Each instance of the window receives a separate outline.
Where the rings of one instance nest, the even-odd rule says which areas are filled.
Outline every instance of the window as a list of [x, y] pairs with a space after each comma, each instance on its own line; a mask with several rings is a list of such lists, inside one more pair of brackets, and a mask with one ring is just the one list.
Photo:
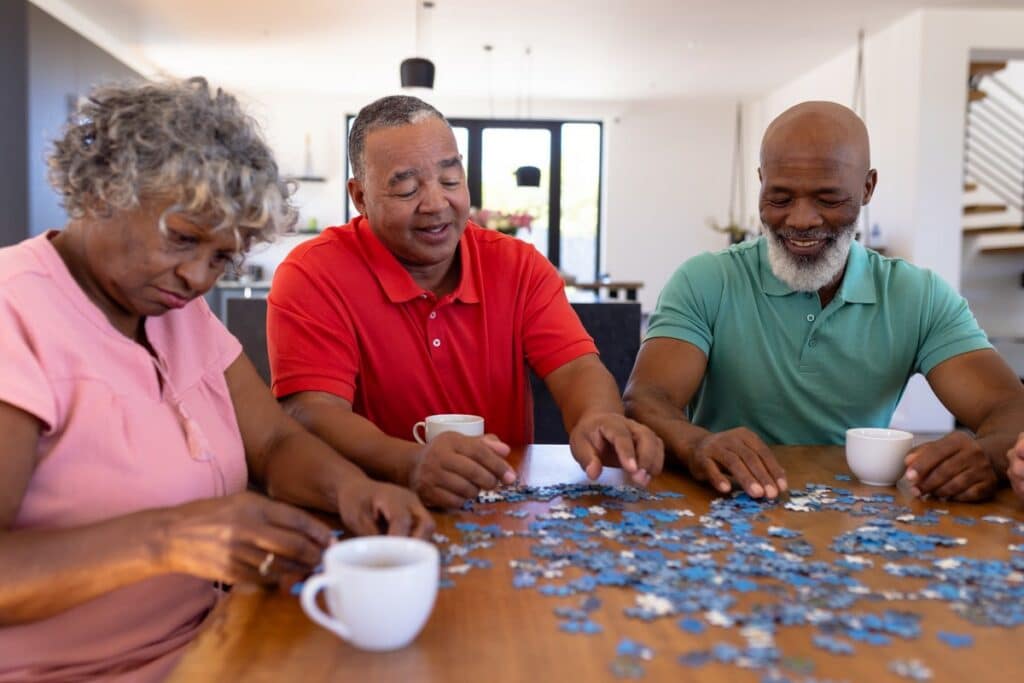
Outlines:
[[[602, 168], [602, 123], [582, 121], [464, 119], [449, 119], [465, 164], [471, 201], [474, 207], [507, 212], [528, 212], [533, 218], [531, 230], [521, 236], [528, 240], [557, 267], [583, 282], [596, 280], [599, 268], [601, 172]], [[521, 166], [534, 166], [542, 170], [540, 187], [517, 187], [514, 171]], [[357, 213], [349, 199], [347, 219]], [[348, 116], [349, 131], [355, 117]]]

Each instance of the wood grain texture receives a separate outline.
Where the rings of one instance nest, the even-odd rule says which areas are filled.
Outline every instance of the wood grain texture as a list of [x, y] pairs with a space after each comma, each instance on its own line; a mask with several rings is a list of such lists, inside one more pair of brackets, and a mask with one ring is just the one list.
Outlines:
[[[646, 623], [625, 617], [622, 609], [633, 604], [633, 591], [605, 587], [596, 591], [604, 605], [592, 616], [605, 630], [597, 636], [560, 633], [553, 609], [560, 605], [578, 605], [580, 598], [549, 598], [532, 589], [514, 590], [508, 560], [527, 557], [534, 539], [509, 538], [473, 555], [491, 560], [494, 568], [473, 570], [456, 578], [455, 588], [441, 590], [429, 624], [411, 646], [393, 653], [368, 653], [353, 648], [304, 616], [296, 598], [241, 585], [217, 607], [169, 680], [173, 682], [220, 681], [513, 681], [617, 681], [608, 670], [620, 638], [629, 637], [655, 649], [654, 660], [645, 664], [646, 680], [758, 681], [761, 674], [715, 663], [692, 670], [677, 663], [678, 654], [724, 642], [744, 644], [737, 630], [711, 627], [701, 635], [687, 635], [676, 626], [677, 617]], [[926, 601], [873, 603], [862, 600], [853, 610], [877, 613], [889, 608], [922, 614], [922, 637], [878, 647], [857, 643], [855, 656], [830, 655], [811, 645], [812, 627], [780, 627], [776, 641], [784, 657], [803, 657], [814, 661], [814, 678], [857, 681], [900, 680], [887, 670], [891, 659], [918, 658], [934, 671], [934, 681], [1020, 681], [1024, 672], [1024, 629], [976, 628], [953, 613], [946, 603]], [[786, 471], [792, 488], [816, 482], [864, 494], [889, 492], [919, 515], [931, 507], [949, 510], [950, 516], [1004, 515], [1022, 521], [1024, 506], [1005, 489], [995, 501], [978, 506], [917, 501], [901, 490], [875, 488], [834, 480], [835, 473], [848, 473], [840, 447], [782, 447], [774, 449]], [[866, 520], [834, 512], [800, 513], [779, 509], [768, 512], [769, 523], [800, 530], [816, 551], [814, 558], [831, 562], [837, 556], [827, 548], [835, 535], [858, 527]], [[1022, 542], [1007, 526], [981, 522], [968, 528], [945, 518], [935, 527], [909, 527], [920, 533], [938, 533], [968, 538], [967, 546], [937, 554], [1008, 559], [1008, 544]], [[531, 484], [585, 481], [565, 446], [535, 446], [513, 456], [522, 480]], [[698, 516], [708, 511], [713, 494], [680, 474], [669, 472], [660, 477], [650, 488], [683, 492], [687, 498], [643, 505], [691, 508]], [[522, 529], [530, 522], [502, 514], [516, 505], [500, 503], [496, 515], [480, 516], [462, 512], [437, 515], [439, 531], [458, 541], [454, 523], [461, 519]], [[875, 567], [859, 574], [862, 581], [872, 587], [907, 591], [922, 585], [921, 580], [888, 576], [880, 569], [886, 560], [874, 557]], [[975, 636], [974, 648], [954, 650], [936, 638], [941, 629]], [[737, 609], [776, 599], [756, 591], [742, 597]], [[606, 469], [602, 483], [621, 483], [620, 472]], [[534, 512], [545, 510], [547, 503], [525, 503]], [[588, 505], [597, 499], [579, 499]]]

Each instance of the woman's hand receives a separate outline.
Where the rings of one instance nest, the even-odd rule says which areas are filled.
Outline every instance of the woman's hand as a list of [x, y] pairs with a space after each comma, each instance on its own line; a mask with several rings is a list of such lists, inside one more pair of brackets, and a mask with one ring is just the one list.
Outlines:
[[163, 569], [229, 583], [244, 582], [268, 585], [280, 583], [286, 584], [307, 576], [319, 564], [322, 552], [332, 539], [331, 528], [310, 514], [292, 506], [271, 500], [255, 493], [244, 492], [221, 498], [197, 501], [163, 511], [158, 556]]
[[419, 538], [430, 538], [435, 528], [434, 520], [413, 492], [400, 486], [375, 481], [367, 477], [349, 475], [337, 488], [337, 511], [345, 527], [359, 535], [385, 534], [396, 536], [411, 536]]

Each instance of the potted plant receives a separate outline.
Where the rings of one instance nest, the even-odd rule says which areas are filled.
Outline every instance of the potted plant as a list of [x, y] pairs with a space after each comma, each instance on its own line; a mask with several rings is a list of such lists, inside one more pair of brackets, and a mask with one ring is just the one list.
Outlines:
[[732, 220], [728, 221], [724, 224], [719, 224], [714, 218], [708, 218], [707, 223], [710, 228], [717, 232], [725, 233], [729, 235], [729, 244], [732, 245], [740, 243], [746, 240], [747, 236], [750, 234], [747, 228], [742, 226], [737, 222]]

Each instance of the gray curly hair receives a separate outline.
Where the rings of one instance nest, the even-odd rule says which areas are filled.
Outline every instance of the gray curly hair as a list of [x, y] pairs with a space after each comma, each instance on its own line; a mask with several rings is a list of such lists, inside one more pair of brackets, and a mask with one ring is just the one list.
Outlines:
[[50, 182], [62, 197], [62, 205], [71, 217], [108, 216], [117, 210], [139, 207], [140, 201], [157, 198], [173, 202], [161, 217], [160, 230], [165, 230], [164, 217], [170, 213], [182, 213], [212, 222], [215, 230], [232, 229], [240, 249], [247, 249], [252, 243], [268, 241], [294, 225], [298, 214], [288, 199], [295, 189], [279, 176], [277, 165], [254, 120], [243, 112], [236, 98], [219, 89], [212, 91], [203, 77], [137, 85], [107, 85], [94, 89], [66, 127], [62, 138], [55, 141], [48, 160]]
[[376, 130], [414, 124], [429, 118], [437, 118], [447, 124], [447, 120], [439, 110], [419, 98], [407, 95], [394, 95], [381, 98], [363, 107], [355, 118], [349, 136], [348, 148], [352, 173], [356, 179], [363, 180], [365, 169], [365, 141], [368, 134]]

